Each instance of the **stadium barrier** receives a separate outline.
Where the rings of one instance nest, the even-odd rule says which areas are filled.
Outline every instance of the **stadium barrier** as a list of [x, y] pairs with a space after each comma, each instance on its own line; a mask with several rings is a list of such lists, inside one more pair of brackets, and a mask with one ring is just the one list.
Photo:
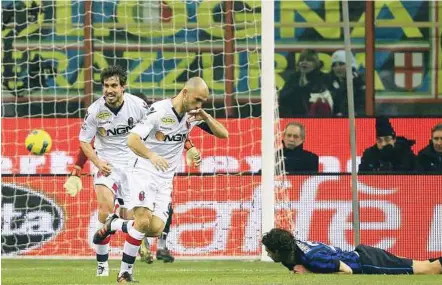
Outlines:
[[[78, 134], [82, 123], [81, 119], [19, 118], [2, 118], [2, 174], [67, 174], [69, 170], [68, 165], [73, 163], [79, 147]], [[229, 140], [220, 140], [204, 134], [205, 133], [196, 127], [190, 136], [196, 147], [202, 151], [202, 162], [199, 168], [188, 168], [184, 162], [177, 172], [186, 173], [219, 173], [258, 172], [261, 168], [261, 123], [260, 118], [235, 120], [221, 120], [227, 127], [230, 133]], [[333, 118], [329, 119], [296, 119], [306, 126], [306, 140], [303, 148], [320, 155], [320, 171], [330, 173], [350, 172], [351, 166], [350, 144], [348, 136], [349, 128], [347, 119]], [[416, 153], [427, 145], [431, 136], [431, 128], [442, 121], [442, 118], [392, 118], [391, 122], [398, 136], [403, 136], [417, 141], [412, 150]], [[52, 151], [44, 156], [29, 155], [23, 143], [28, 132], [33, 129], [44, 129], [52, 136], [53, 144]], [[365, 149], [375, 143], [375, 120], [371, 118], [356, 119], [357, 141], [357, 155], [359, 159]], [[280, 123], [281, 127], [295, 119], [282, 119]], [[88, 166], [84, 172], [91, 172]]]
[[[173, 205], [175, 214], [168, 242], [169, 248], [179, 257], [212, 258], [258, 258], [261, 250], [260, 243], [261, 225], [260, 176], [254, 175], [198, 176], [177, 176], [174, 181]], [[83, 257], [94, 258], [91, 240], [96, 219], [96, 203], [90, 176], [83, 177], [84, 188], [75, 199], [67, 195], [62, 186], [67, 176], [28, 175], [24, 176], [7, 176], [2, 178], [2, 256], [58, 256], [78, 258]], [[358, 181], [361, 215], [361, 234], [363, 243], [387, 249], [398, 255], [416, 258], [426, 258], [442, 255], [442, 175], [359, 175]], [[286, 226], [289, 222], [295, 227], [299, 237], [328, 243], [348, 249], [352, 247], [351, 221], [352, 217], [350, 175], [297, 175], [288, 177], [276, 195], [275, 209], [278, 217], [277, 226]], [[124, 240], [122, 233], [111, 240], [111, 254], [115, 257], [120, 253]]]

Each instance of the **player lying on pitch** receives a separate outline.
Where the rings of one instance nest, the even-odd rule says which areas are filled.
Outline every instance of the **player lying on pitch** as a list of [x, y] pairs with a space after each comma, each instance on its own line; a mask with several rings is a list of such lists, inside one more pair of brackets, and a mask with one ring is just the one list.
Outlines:
[[342, 249], [321, 243], [306, 241], [302, 241], [295, 238], [293, 234], [288, 231], [282, 229], [274, 228], [263, 236], [262, 242], [266, 248], [268, 255], [274, 262], [281, 263], [291, 271], [298, 273], [331, 273], [354, 274], [388, 274], [392, 275], [403, 274], [442, 274], [442, 257], [421, 261], [398, 257], [384, 250], [377, 248], [360, 244], [356, 247], [354, 251], [343, 251]]

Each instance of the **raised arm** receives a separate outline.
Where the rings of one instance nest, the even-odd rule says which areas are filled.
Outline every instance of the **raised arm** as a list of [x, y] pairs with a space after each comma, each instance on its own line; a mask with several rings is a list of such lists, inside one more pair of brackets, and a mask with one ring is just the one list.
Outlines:
[[229, 133], [227, 129], [220, 122], [215, 119], [209, 114], [202, 109], [200, 108], [201, 109], [194, 110], [189, 112], [191, 119], [195, 121], [199, 121], [203, 120], [208, 126], [213, 135], [214, 135], [219, 138], [227, 138], [229, 137]]

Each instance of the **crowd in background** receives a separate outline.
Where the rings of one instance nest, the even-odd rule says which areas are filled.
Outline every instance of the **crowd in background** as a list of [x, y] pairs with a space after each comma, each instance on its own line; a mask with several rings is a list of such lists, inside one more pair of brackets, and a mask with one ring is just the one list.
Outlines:
[[[442, 122], [434, 126], [431, 130], [430, 140], [427, 146], [420, 150], [417, 155], [413, 152], [412, 147], [416, 141], [400, 135], [397, 135], [388, 118], [380, 117], [376, 119], [376, 140], [374, 145], [367, 148], [363, 154], [358, 169], [359, 173], [406, 173], [410, 172], [431, 173], [442, 173]], [[283, 134], [282, 146], [284, 161], [284, 173], [289, 174], [319, 172], [319, 158], [317, 154], [304, 149], [304, 143], [306, 140], [306, 130], [304, 125], [298, 122], [294, 121], [287, 124], [284, 129]], [[281, 165], [277, 165], [277, 172], [282, 169]]]
[[[347, 75], [346, 69], [345, 50], [338, 50], [333, 53], [330, 73], [321, 72], [323, 65], [316, 51], [308, 49], [301, 52], [296, 64], [296, 70], [287, 80], [284, 86], [279, 93], [279, 112], [281, 118], [306, 117], [348, 117], [348, 95], [346, 79]], [[442, 173], [442, 123], [435, 126], [432, 130], [429, 144], [416, 155], [411, 148], [416, 142], [403, 136], [397, 136], [392, 126], [387, 118], [376, 118], [376, 143], [364, 151], [358, 168], [360, 173], [381, 172], [437, 172]], [[285, 127], [283, 137], [283, 152], [285, 164], [285, 172], [291, 174], [301, 172], [319, 172], [319, 162], [318, 155], [304, 149], [303, 145], [306, 138], [305, 126], [297, 122], [292, 122]], [[365, 85], [364, 80], [358, 71], [355, 58], [352, 56], [351, 68], [353, 77], [353, 91], [355, 116], [365, 116]]]
[[[331, 70], [328, 74], [321, 71], [323, 64], [320, 60], [316, 51], [309, 49], [302, 51], [297, 62], [295, 71], [286, 82], [279, 94], [279, 108], [280, 116], [284, 118], [297, 117], [331, 117], [335, 116], [340, 117], [348, 115], [345, 50], [338, 50], [333, 53]], [[353, 87], [355, 111], [356, 115], [364, 115], [365, 107], [365, 84], [363, 78], [358, 72], [355, 58], [352, 56]]]

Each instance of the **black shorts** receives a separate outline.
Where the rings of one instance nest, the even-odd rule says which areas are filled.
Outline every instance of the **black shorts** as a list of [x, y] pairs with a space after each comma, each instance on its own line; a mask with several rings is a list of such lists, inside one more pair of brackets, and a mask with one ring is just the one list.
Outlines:
[[412, 263], [414, 262], [410, 259], [398, 257], [382, 249], [364, 245], [359, 245], [354, 249], [359, 255], [362, 268], [362, 274], [389, 274], [393, 275], [404, 274], [413, 274]]

